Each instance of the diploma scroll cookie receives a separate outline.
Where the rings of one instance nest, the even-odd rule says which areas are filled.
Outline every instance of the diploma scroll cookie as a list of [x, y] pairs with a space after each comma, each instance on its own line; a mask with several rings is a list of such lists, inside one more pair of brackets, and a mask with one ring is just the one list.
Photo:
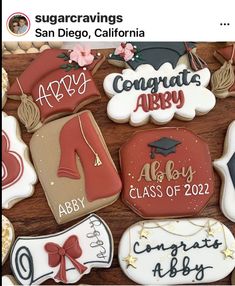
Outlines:
[[224, 151], [222, 157], [214, 161], [214, 166], [221, 176], [222, 182], [220, 199], [220, 203], [221, 209], [225, 216], [232, 221], [235, 222], [235, 120], [229, 125], [225, 139], [224, 146]]
[[13, 225], [11, 223], [3, 214], [2, 217], [2, 266], [7, 259], [11, 249], [11, 247], [13, 243], [15, 238]]
[[235, 239], [231, 231], [223, 224], [217, 220], [209, 218], [197, 218], [195, 219], [150, 220], [137, 223], [129, 227], [124, 233], [120, 241], [118, 253], [119, 261], [121, 268], [126, 275], [137, 284], [152, 285], [179, 284], [203, 284], [217, 281], [222, 279], [231, 273], [235, 266]]
[[110, 268], [113, 257], [113, 238], [110, 230], [103, 220], [94, 213], [80, 222], [66, 230], [55, 234], [36, 237], [18, 237], [12, 249], [11, 256], [11, 268], [15, 277], [20, 284], [25, 285], [35, 285], [40, 284], [51, 278], [55, 281], [70, 284], [79, 281], [81, 277], [90, 272], [92, 268]]
[[29, 197], [33, 194], [34, 190], [34, 186], [37, 181], [37, 176], [29, 158], [29, 150], [27, 146], [21, 138], [21, 134], [19, 125], [15, 117], [6, 115], [8, 114], [2, 112], [2, 208], [7, 209], [11, 208], [15, 204], [25, 198]]
[[61, 224], [72, 220], [111, 204], [118, 199], [122, 185], [118, 173], [110, 155], [101, 133], [90, 111], [84, 111], [77, 114], [65, 117], [49, 123], [39, 129], [32, 137], [30, 143], [30, 148], [33, 161], [50, 207], [54, 215], [57, 222]]
[[215, 96], [210, 90], [206, 88], [210, 81], [210, 72], [208, 68], [204, 68], [194, 72], [190, 70], [183, 64], [178, 65], [174, 68], [171, 63], [165, 63], [157, 70], [150, 65], [146, 64], [138, 66], [136, 70], [125, 69], [120, 73], [113, 73], [108, 75], [104, 80], [103, 86], [106, 93], [110, 99], [107, 106], [107, 113], [109, 118], [115, 122], [120, 123], [124, 123], [128, 122], [134, 126], [138, 126], [146, 124], [150, 120], [156, 124], [167, 124], [174, 116], [179, 119], [184, 120], [191, 120], [197, 115], [203, 115], [209, 112], [216, 105]]
[[170, 127], [168, 128], [159, 128], [136, 132], [120, 149], [120, 162], [123, 184], [122, 199], [131, 209], [139, 215], [145, 218], [150, 218], [183, 217], [196, 215], [206, 206], [214, 191], [213, 175], [213, 171], [209, 149], [208, 145], [198, 136], [191, 131], [184, 128], [178, 128]]

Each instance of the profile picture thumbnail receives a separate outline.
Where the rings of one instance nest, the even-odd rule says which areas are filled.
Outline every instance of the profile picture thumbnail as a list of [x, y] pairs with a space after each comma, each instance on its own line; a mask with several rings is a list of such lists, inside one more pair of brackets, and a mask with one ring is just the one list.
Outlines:
[[29, 31], [30, 27], [30, 21], [28, 17], [24, 13], [20, 13], [19, 12], [12, 14], [8, 19], [7, 23], [7, 27], [10, 33], [16, 36], [20, 36], [24, 35]]

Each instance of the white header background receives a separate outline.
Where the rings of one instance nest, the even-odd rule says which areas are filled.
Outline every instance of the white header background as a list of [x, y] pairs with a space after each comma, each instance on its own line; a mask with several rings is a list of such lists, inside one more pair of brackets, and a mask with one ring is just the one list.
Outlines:
[[[105, 30], [112, 28], [117, 28], [123, 30], [135, 30], [137, 27], [145, 31], [145, 38], [106, 38], [102, 37], [98, 38], [93, 37], [91, 41], [125, 41], [129, 40], [152, 41], [235, 41], [235, 19], [234, 14], [235, 0], [198, 0], [194, 1], [188, 0], [148, 0], [144, 1], [124, 0], [67, 0], [63, 1], [55, 0], [44, 0], [38, 1], [20, 0], [2, 0], [3, 13], [2, 24], [3, 41], [68, 41], [78, 41], [74, 38], [39, 38], [35, 37], [35, 28], [45, 29], [66, 28], [73, 30], [82, 29], [91, 30], [98, 28]], [[44, 24], [35, 22], [35, 15], [71, 15], [95, 15], [98, 13], [110, 15], [117, 15], [119, 14], [123, 16], [123, 22], [112, 25], [105, 23], [59, 23], [56, 25]], [[16, 12], [20, 12], [24, 13], [30, 18], [31, 24], [30, 30], [26, 35], [19, 37], [14, 36], [10, 34], [6, 27], [6, 23], [9, 16]], [[229, 25], [220, 25], [220, 23], [229, 23]], [[87, 39], [80, 39], [80, 41], [87, 41]]]

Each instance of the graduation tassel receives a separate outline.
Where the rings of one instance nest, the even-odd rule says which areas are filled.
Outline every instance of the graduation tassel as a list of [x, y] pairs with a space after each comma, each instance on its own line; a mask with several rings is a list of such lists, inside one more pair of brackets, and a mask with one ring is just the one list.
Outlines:
[[95, 155], [95, 161], [94, 166], [98, 166], [102, 165], [102, 163], [100, 159], [98, 154], [96, 152]]
[[83, 138], [85, 141], [87, 145], [95, 156], [94, 166], [97, 167], [102, 165], [102, 162], [99, 156], [94, 150], [93, 148], [88, 141], [86, 137], [83, 129], [81, 120], [79, 115], [78, 114], [78, 118], [81, 131]]
[[17, 77], [17, 81], [22, 93], [21, 97], [21, 103], [18, 108], [17, 113], [20, 121], [26, 128], [28, 132], [32, 132], [37, 128], [38, 128], [42, 125], [40, 121], [40, 111], [38, 107], [33, 101], [31, 97], [24, 94], [23, 90]]
[[232, 55], [229, 61], [225, 61], [223, 65], [216, 71], [212, 74], [211, 81], [212, 92], [219, 97], [221, 97], [222, 98], [227, 96], [227, 92], [232, 85], [234, 84], [235, 80], [234, 68], [232, 64], [233, 62], [233, 58], [235, 50], [235, 45], [233, 45]]
[[194, 52], [193, 49], [188, 46], [186, 42], [185, 44], [184, 42], [185, 46], [187, 52], [190, 65], [190, 66], [193, 71], [197, 71], [202, 69], [206, 67], [207, 67], [207, 63]]

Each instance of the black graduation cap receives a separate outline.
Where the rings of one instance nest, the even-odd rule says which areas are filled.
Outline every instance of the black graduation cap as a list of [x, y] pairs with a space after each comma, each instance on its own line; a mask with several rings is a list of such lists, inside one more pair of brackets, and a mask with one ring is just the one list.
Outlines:
[[155, 158], [155, 154], [161, 154], [164, 156], [166, 156], [172, 153], [175, 153], [176, 151], [176, 146], [180, 144], [181, 144], [181, 142], [170, 138], [164, 137], [163, 137], [158, 140], [152, 142], [148, 144], [149, 148], [150, 146], [151, 148], [150, 158], [153, 159]]
[[163, 63], [170, 62], [174, 68], [178, 64], [179, 58], [195, 47], [195, 44], [192, 42], [186, 42], [188, 43], [182, 42], [127, 42], [132, 44], [135, 50], [135, 55], [132, 59], [127, 62], [124, 61], [123, 57], [120, 55], [111, 54], [108, 60], [112, 64], [120, 66], [120, 65], [124, 66], [126, 65], [135, 70], [139, 65], [144, 64], [151, 64], [155, 69], [159, 69], [159, 68]]
[[235, 190], [235, 152], [234, 152], [231, 158], [227, 164], [230, 174], [234, 187]]

